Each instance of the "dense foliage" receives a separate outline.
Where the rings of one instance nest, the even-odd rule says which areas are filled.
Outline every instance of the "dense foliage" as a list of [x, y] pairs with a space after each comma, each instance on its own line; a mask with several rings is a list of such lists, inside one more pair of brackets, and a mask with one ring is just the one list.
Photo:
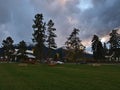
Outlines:
[[33, 39], [32, 39], [35, 44], [34, 53], [37, 59], [42, 59], [43, 57], [43, 49], [45, 45], [45, 39], [46, 37], [45, 32], [46, 28], [45, 25], [46, 25], [43, 21], [43, 15], [41, 14], [36, 14], [35, 17], [34, 21], [33, 19], [34, 23], [33, 26], [32, 26], [34, 30], [33, 37]]
[[96, 35], [94, 35], [92, 41], [92, 46], [93, 56], [95, 60], [99, 60], [103, 59], [104, 55], [103, 47], [101, 41], [100, 41], [98, 36]]
[[72, 32], [65, 43], [66, 47], [68, 52], [67, 57], [70, 59], [77, 61], [78, 57], [79, 59], [82, 53], [80, 52], [83, 52], [85, 48], [82, 44], [80, 39], [78, 35], [79, 35], [79, 29], [74, 28], [73, 32]]
[[14, 53], [14, 48], [13, 44], [14, 42], [12, 38], [11, 37], [7, 37], [5, 41], [4, 39], [2, 43], [3, 46], [2, 47], [4, 50], [4, 58], [10, 60], [11, 62], [12, 58], [12, 54]]
[[52, 20], [48, 20], [50, 21], [47, 23], [48, 28], [47, 29], [47, 41], [46, 39], [48, 50], [49, 48], [48, 53], [48, 57], [52, 56], [50, 55], [51, 53], [51, 49], [53, 49], [57, 48], [57, 46], [55, 42], [55, 37], [57, 37], [57, 35], [53, 32], [57, 30], [53, 27], [54, 25], [54, 24]]
[[25, 42], [26, 41], [21, 41], [20, 43], [19, 41], [18, 48], [18, 52], [17, 53], [19, 57], [19, 60], [20, 58], [22, 62], [23, 61], [25, 60], [27, 56], [26, 55], [27, 46]]

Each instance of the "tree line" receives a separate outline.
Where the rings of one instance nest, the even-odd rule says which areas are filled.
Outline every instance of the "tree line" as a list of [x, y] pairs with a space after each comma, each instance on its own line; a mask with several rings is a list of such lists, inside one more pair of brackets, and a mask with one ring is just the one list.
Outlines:
[[[37, 60], [42, 60], [44, 58], [48, 58], [46, 57], [50, 58], [55, 56], [51, 55], [52, 51], [53, 50], [57, 48], [57, 43], [56, 45], [55, 38], [57, 37], [56, 32], [55, 34], [56, 28], [54, 27], [54, 23], [51, 19], [47, 22], [48, 23], [44, 22], [44, 19], [43, 14], [36, 14], [34, 17], [33, 21], [33, 25], [32, 26], [33, 30], [32, 37], [33, 35], [32, 41], [34, 44], [33, 51], [35, 52], [33, 53]], [[74, 60], [77, 56], [77, 54], [81, 52], [82, 51], [84, 50], [80, 49], [80, 47], [84, 45], [81, 44], [81, 41], [78, 36], [79, 34], [79, 29], [74, 28], [73, 31], [65, 43], [66, 47], [69, 52], [67, 55], [68, 57], [72, 55], [70, 54], [73, 54]], [[14, 58], [15, 48], [13, 42], [14, 44], [14, 40], [10, 36], [8, 37], [4, 40], [3, 40], [2, 44], [2, 48], [4, 52], [3, 55], [4, 59], [8, 59], [10, 61]], [[19, 53], [19, 58], [23, 59], [23, 60], [27, 58], [26, 54], [27, 46], [25, 41], [23, 39], [22, 42], [21, 40], [17, 46], [17, 50], [18, 49], [16, 54], [18, 55]], [[46, 53], [44, 47], [47, 47], [48, 49], [48, 50]]]
[[[111, 62], [112, 61], [120, 61], [120, 35], [117, 31], [119, 30], [117, 29], [113, 30], [112, 31], [109, 35], [110, 37], [108, 42], [104, 42], [104, 44], [102, 44], [102, 43], [97, 35], [94, 35], [92, 39], [92, 46], [93, 56], [96, 61], [108, 61], [109, 58]], [[106, 44], [110, 44], [109, 47], [109, 49]], [[105, 59], [108, 58], [107, 60]]]
[[[42, 59], [49, 58], [54, 58], [55, 56], [56, 55], [52, 55], [52, 51], [56, 49], [57, 47], [57, 43], [56, 45], [55, 38], [57, 37], [56, 32], [55, 34], [56, 28], [53, 26], [55, 25], [53, 21], [53, 20], [50, 19], [47, 23], [43, 21], [45, 20], [44, 19], [43, 14], [37, 14], [34, 16], [32, 28], [33, 28], [32, 38], [32, 42], [34, 43], [33, 49], [33, 53], [36, 59], [41, 61]], [[105, 56], [108, 54], [114, 53], [114, 58], [119, 60], [120, 54], [120, 34], [117, 33], [117, 30], [112, 30], [112, 32], [110, 34], [110, 38], [108, 42], [104, 43], [104, 46], [97, 35], [94, 35], [92, 41], [91, 47], [93, 52], [93, 56], [95, 61], [100, 61], [105, 60]], [[70, 61], [79, 62], [80, 58], [83, 58], [84, 56], [85, 47], [82, 43], [81, 44], [82, 40], [80, 40], [79, 35], [80, 30], [76, 28], [74, 28], [70, 35], [68, 37], [65, 43], [65, 48], [66, 46], [65, 52], [66, 54], [65, 59], [69, 60]], [[4, 58], [10, 60], [8, 61], [13, 61], [11, 60], [15, 59], [15, 50], [14, 41], [10, 36], [3, 40], [2, 44], [2, 48], [4, 52], [3, 55]], [[19, 59], [20, 57], [22, 61], [23, 60], [27, 58], [26, 54], [27, 46], [25, 41], [23, 40], [21, 41], [20, 41], [17, 47], [18, 49], [16, 54], [18, 55], [19, 53]], [[110, 48], [108, 49], [106, 45], [108, 43], [110, 44]], [[46, 46], [48, 48], [47, 53], [45, 50]]]

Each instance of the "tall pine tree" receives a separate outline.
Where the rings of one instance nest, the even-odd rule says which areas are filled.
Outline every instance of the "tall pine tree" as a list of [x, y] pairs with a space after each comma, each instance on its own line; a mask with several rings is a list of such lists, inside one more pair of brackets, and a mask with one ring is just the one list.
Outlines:
[[110, 40], [109, 41], [110, 45], [110, 49], [113, 49], [120, 48], [120, 34], [117, 33], [118, 30], [112, 30], [112, 32], [110, 34]]
[[9, 61], [13, 60], [12, 59], [12, 55], [14, 52], [15, 51], [13, 43], [14, 43], [13, 39], [11, 37], [7, 37], [6, 40], [3, 40], [2, 45], [3, 45], [4, 53], [4, 58], [5, 56], [8, 60]]
[[46, 37], [45, 32], [46, 28], [45, 25], [46, 25], [43, 21], [43, 14], [36, 14], [33, 21], [34, 21], [34, 23], [32, 27], [33, 27], [34, 31], [33, 35], [33, 39], [32, 39], [35, 44], [34, 53], [37, 59], [41, 60], [44, 56], [43, 52], [44, 54], [45, 40]]
[[112, 30], [112, 32], [110, 34], [110, 40], [108, 41], [110, 44], [110, 52], [114, 53], [114, 59], [118, 60], [117, 59], [119, 60], [120, 58], [120, 35], [117, 31], [119, 30], [117, 28], [116, 30]]
[[48, 49], [48, 57], [52, 56], [51, 55], [51, 50], [57, 48], [57, 46], [55, 42], [55, 37], [57, 37], [57, 35], [53, 32], [57, 30], [53, 27], [54, 25], [54, 24], [52, 20], [48, 20], [50, 21], [47, 23], [48, 28], [47, 29], [47, 42], [46, 40], [49, 51]]
[[105, 59], [104, 58], [104, 51], [101, 41], [100, 41], [98, 36], [96, 35], [94, 35], [92, 39], [92, 47], [93, 55], [94, 59], [98, 61], [99, 60]]
[[21, 58], [21, 61], [24, 61], [25, 60], [27, 56], [26, 55], [27, 46], [25, 41], [21, 41], [20, 43], [19, 41], [18, 48], [18, 52], [17, 52], [19, 55], [20, 60]]
[[[74, 28], [73, 32], [71, 33], [69, 37], [65, 43], [66, 47], [68, 51], [68, 57], [72, 57], [70, 58], [73, 59], [76, 61], [78, 58], [81, 51], [82, 51], [86, 48], [81, 44], [81, 41], [79, 37], [78, 38], [79, 32], [81, 30]], [[80, 51], [81, 47], [83, 47], [83, 49], [81, 50]]]

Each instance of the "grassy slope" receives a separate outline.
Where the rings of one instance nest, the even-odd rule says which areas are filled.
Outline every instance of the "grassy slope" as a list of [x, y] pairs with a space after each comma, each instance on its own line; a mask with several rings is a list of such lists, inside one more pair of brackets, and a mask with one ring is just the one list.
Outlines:
[[94, 67], [89, 65], [72, 65], [74, 64], [59, 65], [52, 67], [45, 65], [29, 65], [26, 67], [21, 67], [17, 65], [19, 64], [0, 64], [0, 90], [120, 90], [120, 66], [118, 65], [106, 65], [98, 67]]

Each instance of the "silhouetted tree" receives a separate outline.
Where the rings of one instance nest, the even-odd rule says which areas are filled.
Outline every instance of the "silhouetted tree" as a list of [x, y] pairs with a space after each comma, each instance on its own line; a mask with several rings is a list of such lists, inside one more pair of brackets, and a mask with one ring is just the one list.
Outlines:
[[53, 27], [54, 25], [54, 24], [52, 20], [48, 20], [50, 21], [47, 23], [48, 28], [47, 29], [47, 36], [48, 34], [47, 38], [47, 42], [46, 40], [49, 51], [48, 49], [48, 58], [51, 54], [51, 49], [53, 49], [57, 48], [57, 46], [55, 42], [55, 37], [57, 37], [57, 35], [53, 32], [57, 30]]
[[99, 60], [103, 59], [104, 55], [103, 47], [101, 41], [100, 41], [98, 36], [96, 35], [94, 35], [92, 41], [92, 47], [93, 55], [95, 60]]
[[[68, 50], [68, 57], [70, 57], [70, 58], [75, 60], [75, 62], [78, 58], [80, 54], [80, 52], [84, 50], [85, 47], [81, 44], [81, 41], [78, 36], [79, 35], [79, 31], [81, 30], [74, 28], [73, 32], [71, 33], [69, 37], [65, 43], [66, 47]], [[83, 47], [83, 48], [81, 51], [81, 47]]]
[[108, 49], [106, 43], [104, 43], [103, 48], [104, 53], [103, 51], [105, 57], [106, 53], [107, 55]]
[[4, 53], [4, 57], [6, 57], [10, 62], [12, 60], [12, 56], [15, 50], [14, 47], [13, 43], [14, 43], [13, 39], [11, 37], [7, 37], [6, 40], [3, 40], [2, 45], [3, 45]]
[[18, 52], [17, 52], [19, 56], [19, 58], [22, 60], [20, 61], [24, 61], [25, 60], [27, 56], [26, 55], [27, 46], [25, 42], [26, 41], [21, 41], [20, 43], [19, 41], [18, 48]]
[[110, 44], [110, 48], [113, 49], [120, 48], [120, 34], [117, 33], [117, 30], [112, 30], [112, 32], [110, 34], [110, 38], [109, 42]]
[[35, 44], [34, 53], [36, 57], [36, 58], [41, 60], [43, 58], [43, 54], [44, 50], [43, 49], [45, 45], [44, 46], [45, 42], [45, 37], [46, 39], [45, 30], [46, 30], [45, 25], [46, 25], [43, 21], [43, 15], [41, 14], [36, 14], [35, 17], [34, 21], [33, 19], [34, 22], [33, 26], [32, 26], [34, 30], [33, 37], [33, 39], [32, 39]]
[[116, 29], [117, 30], [112, 30], [112, 32], [110, 34], [110, 40], [107, 42], [110, 43], [110, 52], [114, 53], [114, 58], [117, 59], [117, 57], [119, 61], [120, 55], [120, 34], [117, 33], [118, 30]]

